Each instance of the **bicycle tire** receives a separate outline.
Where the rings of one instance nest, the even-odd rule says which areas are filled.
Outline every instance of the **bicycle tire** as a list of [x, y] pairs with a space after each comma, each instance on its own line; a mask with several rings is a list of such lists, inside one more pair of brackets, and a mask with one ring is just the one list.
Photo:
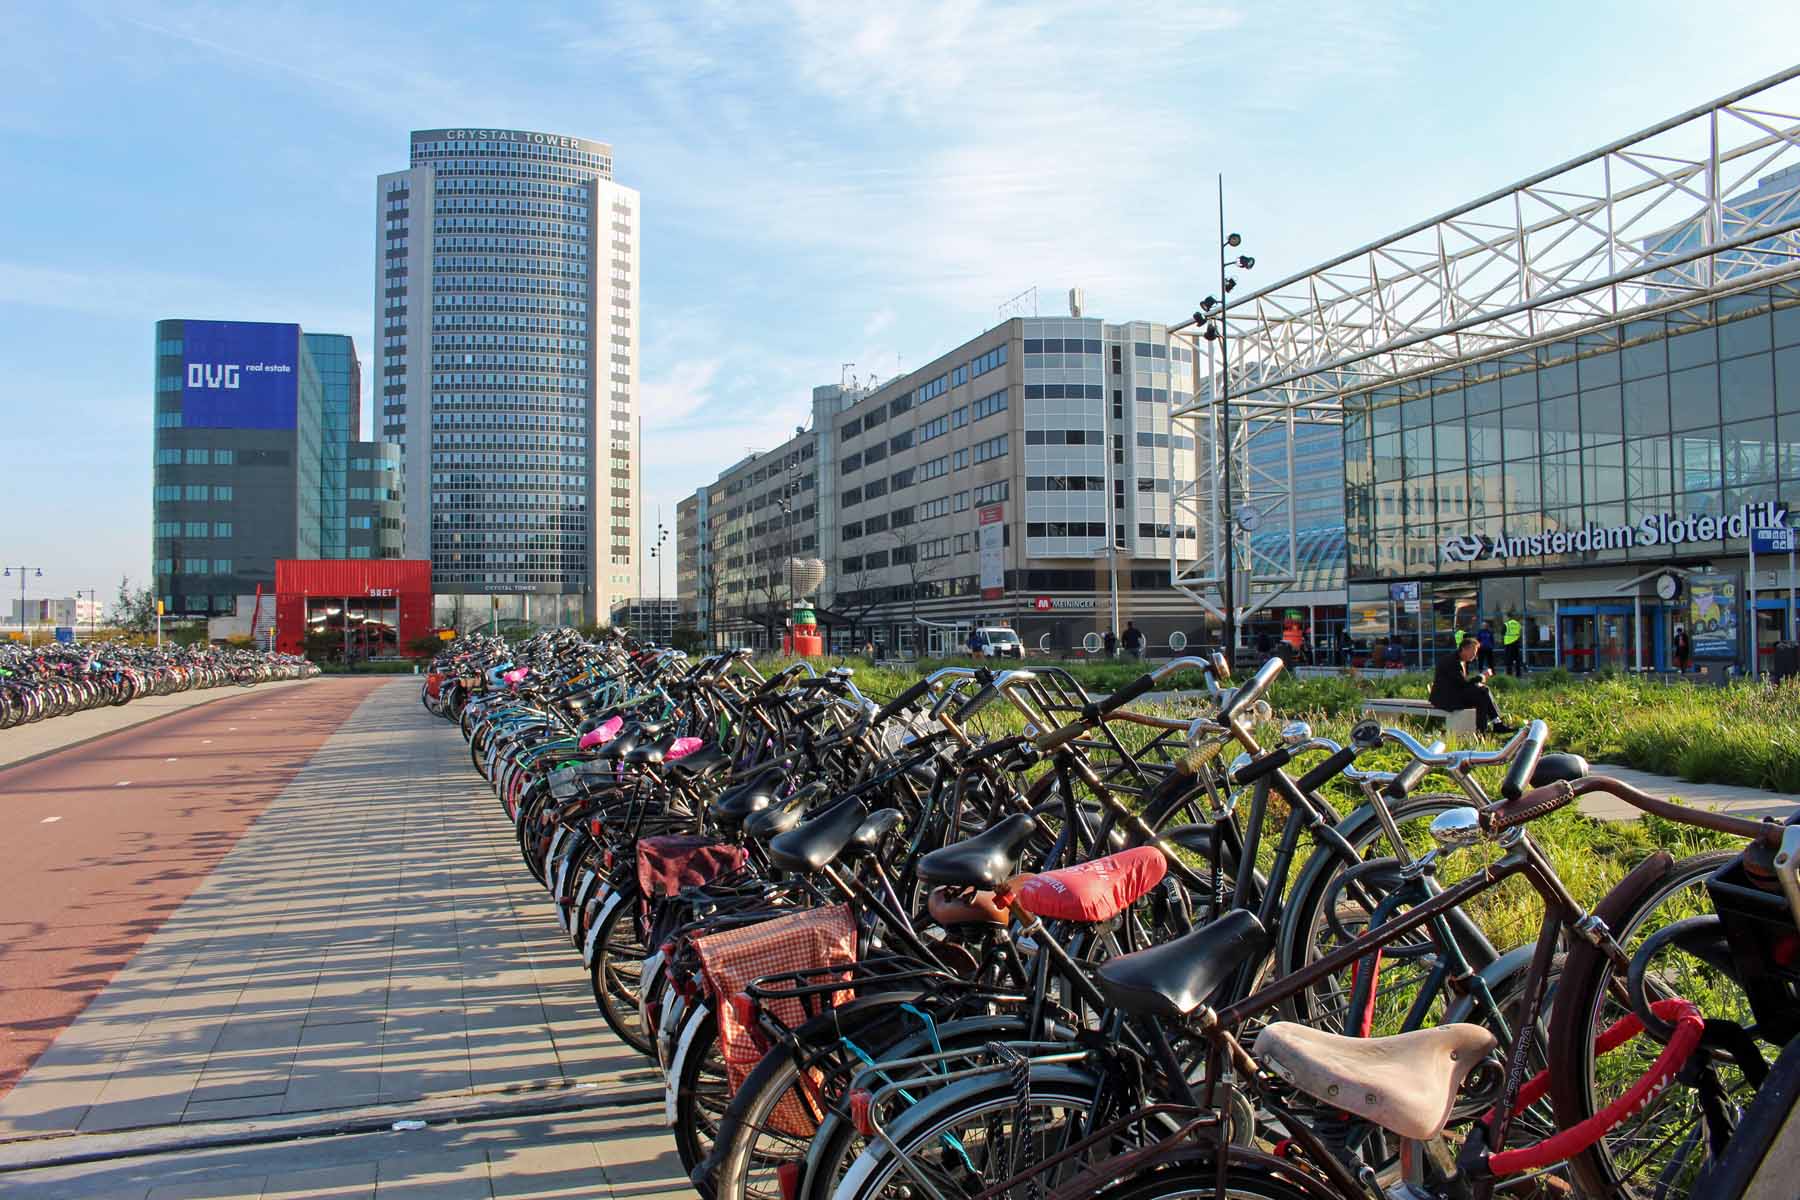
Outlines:
[[[1595, 1093], [1593, 1046], [1596, 1035], [1610, 1022], [1608, 986], [1613, 976], [1612, 963], [1599, 949], [1582, 939], [1572, 939], [1556, 1003], [1552, 1009], [1547, 1035], [1552, 1059], [1566, 1067], [1551, 1074], [1549, 1095], [1558, 1124], [1566, 1129], [1592, 1116], [1604, 1103]], [[1631, 937], [1669, 897], [1705, 878], [1736, 855], [1735, 851], [1721, 850], [1674, 860], [1665, 854], [1660, 867], [1641, 866], [1597, 903], [1593, 914], [1606, 923], [1614, 939], [1629, 950]], [[1578, 1194], [1615, 1197], [1621, 1200], [1649, 1200], [1671, 1194], [1661, 1185], [1649, 1190], [1632, 1182], [1633, 1170], [1621, 1167], [1613, 1150], [1630, 1136], [1615, 1137], [1616, 1130], [1590, 1148], [1572, 1157], [1568, 1166]], [[1672, 1087], [1627, 1119], [1646, 1119], [1665, 1108], [1675, 1096], [1688, 1094], [1687, 1089]], [[1662, 1139], [1665, 1146], [1679, 1145], [1675, 1139]]]
[[617, 1037], [634, 1051], [653, 1059], [656, 1053], [652, 1032], [644, 1028], [638, 992], [642, 979], [643, 960], [649, 955], [636, 933], [636, 905], [634, 896], [622, 895], [599, 920], [592, 963], [589, 972], [592, 991], [603, 1018]]

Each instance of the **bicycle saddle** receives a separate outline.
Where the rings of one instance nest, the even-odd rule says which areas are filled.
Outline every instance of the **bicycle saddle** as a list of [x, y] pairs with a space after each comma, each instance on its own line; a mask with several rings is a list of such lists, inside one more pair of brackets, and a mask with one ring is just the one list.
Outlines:
[[859, 800], [850, 797], [827, 807], [811, 816], [794, 829], [772, 838], [767, 847], [770, 861], [778, 868], [798, 872], [816, 872], [839, 856], [849, 845], [868, 815]]
[[691, 779], [701, 778], [727, 766], [730, 760], [728, 753], [715, 745], [704, 747], [671, 763], [671, 769]]
[[1156, 887], [1167, 873], [1167, 860], [1162, 850], [1154, 846], [1141, 846], [1061, 869], [1034, 875], [1013, 890], [1017, 901], [1028, 913], [1052, 919], [1092, 924], [1108, 921]]
[[903, 814], [897, 809], [888, 808], [876, 811], [867, 817], [858, 827], [851, 837], [847, 849], [854, 853], [868, 853], [877, 849], [882, 839], [899, 825], [903, 819]]
[[628, 752], [636, 748], [644, 738], [640, 729], [628, 727], [611, 740], [603, 745], [597, 750], [596, 757], [601, 760], [616, 761], [620, 759]]
[[676, 734], [667, 733], [653, 741], [646, 739], [622, 755], [622, 761], [633, 764], [660, 764], [676, 739]]
[[723, 824], [735, 827], [741, 825], [750, 814], [774, 804], [788, 764], [779, 762], [761, 766], [744, 778], [733, 782], [711, 802], [710, 810], [714, 818]]
[[1277, 1022], [1266, 1027], [1257, 1038], [1253, 1050], [1262, 1063], [1297, 1089], [1328, 1104], [1364, 1118], [1406, 1139], [1427, 1140], [1442, 1132], [1462, 1083], [1498, 1044], [1494, 1034], [1479, 1025], [1455, 1023], [1385, 1037], [1363, 1038], [1333, 1034], [1290, 1022]]
[[917, 863], [916, 872], [920, 879], [931, 883], [993, 891], [1017, 874], [1024, 848], [1036, 830], [1036, 821], [1024, 814], [1014, 814], [978, 835], [926, 853]]
[[782, 800], [770, 799], [761, 807], [743, 817], [742, 824], [745, 833], [758, 841], [766, 843], [774, 837], [792, 830], [802, 822], [809, 806], [827, 791], [825, 783], [815, 781]]
[[1558, 752], [1544, 754], [1540, 758], [1531, 776], [1530, 786], [1536, 788], [1560, 781], [1574, 782], [1589, 774], [1589, 764], [1585, 758], [1574, 753]]
[[1108, 960], [1097, 969], [1096, 980], [1108, 1002], [1131, 1015], [1175, 1019], [1193, 1012], [1244, 962], [1265, 950], [1271, 938], [1254, 913], [1238, 908], [1215, 921], [1169, 942]]

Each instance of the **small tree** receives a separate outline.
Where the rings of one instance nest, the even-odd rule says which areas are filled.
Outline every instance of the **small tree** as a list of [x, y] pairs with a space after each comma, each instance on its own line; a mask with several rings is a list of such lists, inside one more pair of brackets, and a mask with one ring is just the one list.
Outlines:
[[[941, 577], [949, 560], [945, 557], [924, 559], [920, 556], [917, 541], [913, 536], [914, 527], [909, 525], [894, 530], [888, 535], [892, 544], [891, 563], [906, 572], [908, 581], [909, 611], [916, 644], [919, 640], [918, 634], [920, 629], [919, 604], [924, 585]], [[916, 647], [918, 653], [923, 654], [923, 647]]]
[[154, 630], [156, 618], [156, 601], [152, 588], [131, 589], [129, 576], [122, 576], [111, 619], [122, 629], [142, 634]]

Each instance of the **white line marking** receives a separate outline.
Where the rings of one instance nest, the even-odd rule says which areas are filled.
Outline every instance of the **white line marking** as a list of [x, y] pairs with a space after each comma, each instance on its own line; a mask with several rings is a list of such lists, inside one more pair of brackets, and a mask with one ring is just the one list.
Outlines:
[[114, 787], [122, 787], [127, 786], [131, 783], [130, 779], [116, 782]]
[[41, 820], [40, 823], [46, 824], [58, 822], [62, 819], [60, 816], [51, 816]]
[[179, 758], [173, 757], [169, 757], [165, 759], [165, 762], [170, 763], [177, 762]]
[[212, 744], [213, 739], [203, 739], [201, 744]]

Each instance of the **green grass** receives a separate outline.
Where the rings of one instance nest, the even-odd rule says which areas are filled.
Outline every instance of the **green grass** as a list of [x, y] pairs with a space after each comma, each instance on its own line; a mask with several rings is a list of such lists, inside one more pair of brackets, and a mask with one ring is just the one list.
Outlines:
[[[1551, 727], [1551, 748], [1698, 783], [1724, 783], [1800, 795], [1800, 681], [1777, 685], [1741, 681], [1722, 688], [1683, 682], [1668, 683], [1608, 675], [1577, 677], [1558, 669], [1521, 680], [1498, 676], [1491, 682], [1504, 715], [1515, 722], [1540, 717]], [[1425, 698], [1431, 680], [1427, 674], [1410, 673], [1385, 677], [1281, 677], [1268, 700], [1283, 717], [1356, 719], [1364, 700], [1385, 697]], [[924, 672], [952, 665], [976, 665], [969, 659], [928, 660], [914, 670], [869, 667], [860, 658], [826, 660], [856, 667], [858, 684], [872, 697], [896, 694]], [[1142, 674], [1144, 663], [1112, 662], [1058, 663], [1092, 692], [1110, 692]], [[1199, 676], [1184, 672], [1159, 685], [1168, 690], [1200, 687]]]

